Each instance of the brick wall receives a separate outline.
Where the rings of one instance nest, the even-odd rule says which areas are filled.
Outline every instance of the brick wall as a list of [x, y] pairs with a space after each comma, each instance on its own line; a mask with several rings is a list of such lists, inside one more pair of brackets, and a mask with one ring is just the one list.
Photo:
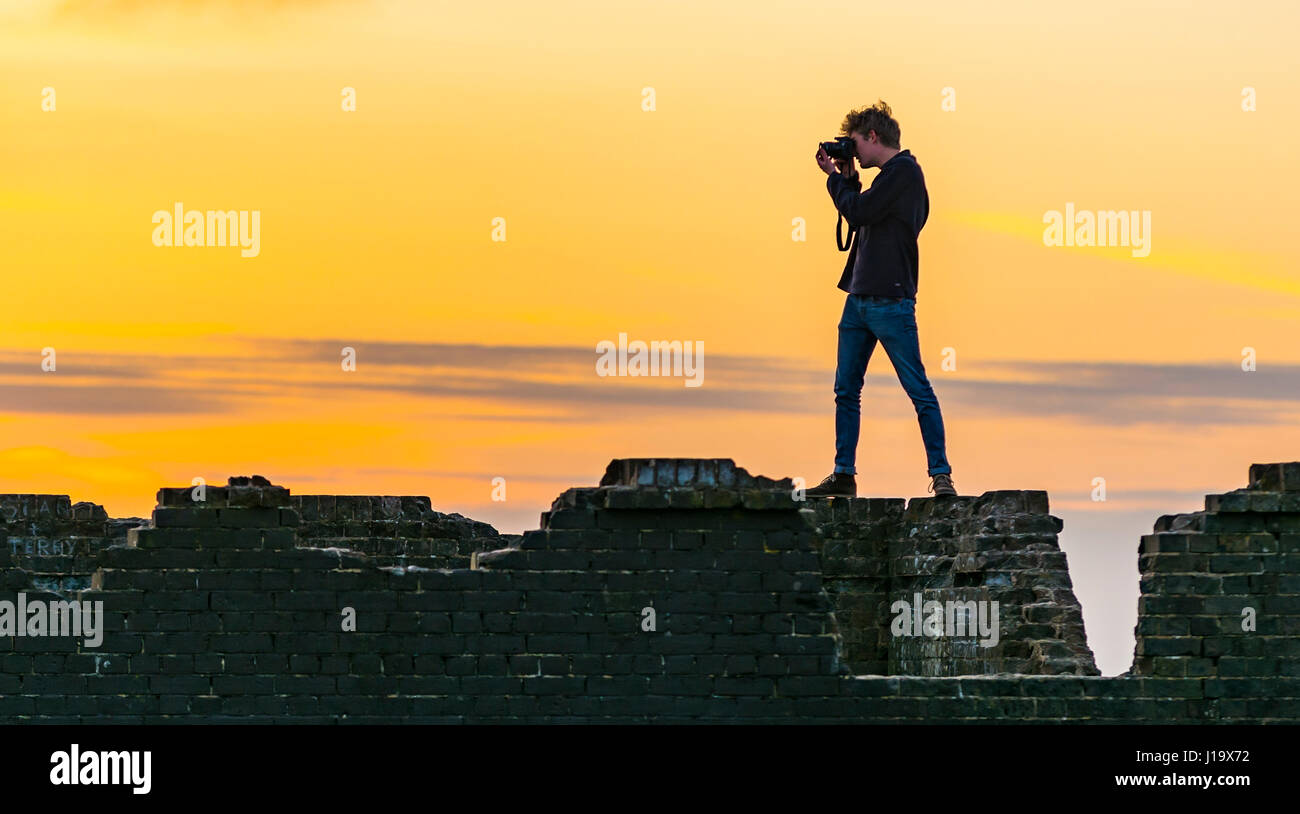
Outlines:
[[[1298, 576], [1291, 532], [1296, 464], [1254, 468], [1245, 511], [1214, 510], [1238, 534], [1269, 534], [1278, 550], [1266, 552], [1261, 535], [1239, 560], [1161, 561], [1143, 539], [1144, 575], [1138, 660], [1133, 674], [1120, 677], [1004, 674], [956, 677], [856, 676], [843, 654], [843, 623], [821, 557], [832, 545], [818, 530], [815, 513], [792, 498], [790, 483], [751, 476], [728, 460], [614, 461], [599, 486], [567, 490], [543, 516], [541, 527], [503, 549], [473, 556], [473, 569], [443, 569], [377, 563], [366, 553], [303, 544], [300, 507], [286, 489], [245, 477], [209, 491], [207, 503], [187, 503], [189, 489], [162, 489], [151, 527], [131, 530], [125, 543], [100, 550], [92, 588], [67, 598], [104, 602], [106, 634], [97, 649], [71, 637], [0, 637], [0, 718], [10, 722], [293, 721], [315, 722], [698, 721], [792, 722], [1087, 721], [1107, 722], [1300, 721], [1300, 688], [1295, 650], [1285, 646], [1294, 608], [1287, 600]], [[993, 535], [1011, 535], [1014, 552], [1053, 553], [1015, 536], [1048, 534], [996, 518], [1044, 517], [1046, 508], [991, 493], [939, 509], [939, 498], [908, 520], [932, 539], [991, 522]], [[1258, 632], [1220, 655], [1224, 633], [1190, 620], [1233, 618], [1211, 599], [1247, 596], [1259, 603]], [[1149, 601], [1166, 595], [1149, 573], [1226, 580], [1246, 576], [1246, 593], [1171, 594], [1198, 603], [1154, 608]], [[55, 601], [7, 551], [0, 552], [0, 602]], [[950, 576], [973, 574], [987, 586], [989, 573], [1050, 574], [1064, 570], [1063, 559], [959, 570], [956, 553], [916, 554], [954, 559]], [[1167, 674], [1163, 659], [1209, 658], [1214, 675]], [[1177, 638], [1193, 652], [1149, 653], [1152, 641]], [[1176, 619], [1181, 613], [1189, 621], [1186, 635], [1175, 625], [1147, 631], [1148, 618]], [[1182, 521], [1156, 534], [1220, 533], [1213, 523], [1197, 531]], [[934, 573], [893, 568], [892, 577], [913, 579]], [[1276, 494], [1278, 502], [1252, 502], [1255, 494]], [[1055, 640], [1039, 629], [1025, 640]], [[1025, 626], [1051, 624], [1025, 616]]]
[[0, 495], [0, 529], [4, 537], [4, 548], [13, 564], [29, 573], [34, 586], [55, 591], [75, 591], [88, 587], [91, 575], [98, 566], [97, 553], [106, 546], [124, 543], [128, 529], [149, 522], [140, 518], [110, 519], [102, 506], [88, 502], [72, 503], [67, 495], [29, 494]]
[[[844, 657], [856, 673], [935, 676], [1001, 673], [1098, 675], [1092, 652], [1087, 646], [1080, 604], [1073, 593], [1066, 558], [1056, 539], [1063, 522], [1049, 514], [1047, 492], [1004, 490], [973, 496], [916, 499], [842, 498], [809, 500], [821, 537], [823, 571], [841, 629]], [[998, 641], [972, 634], [936, 637], [892, 634], [895, 601], [917, 605], [959, 603], [998, 603]]]
[[1250, 699], [1225, 697], [1220, 705], [1231, 705], [1233, 714], [1288, 714], [1294, 709], [1294, 685], [1300, 677], [1300, 463], [1253, 465], [1247, 488], [1206, 496], [1204, 511], [1158, 518], [1152, 534], [1142, 536], [1140, 550], [1141, 589], [1133, 675], [1205, 678], [1208, 687], [1232, 686], [1255, 697]]
[[503, 547], [518, 539], [518, 535], [501, 535], [491, 525], [456, 514], [433, 511], [430, 499], [424, 496], [379, 496], [291, 495], [289, 504], [299, 515], [298, 539], [302, 545], [345, 548], [368, 554], [376, 565], [416, 565], [431, 568], [468, 568], [472, 553]]

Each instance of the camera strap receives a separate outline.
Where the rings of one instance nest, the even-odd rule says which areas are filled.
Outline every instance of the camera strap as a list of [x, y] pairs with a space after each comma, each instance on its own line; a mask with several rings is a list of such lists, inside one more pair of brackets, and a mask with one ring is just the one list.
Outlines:
[[850, 232], [850, 238], [846, 245], [842, 238], [842, 223], [846, 222], [842, 214], [837, 214], [837, 225], [836, 230], [837, 246], [840, 252], [845, 252], [850, 251], [856, 230]]

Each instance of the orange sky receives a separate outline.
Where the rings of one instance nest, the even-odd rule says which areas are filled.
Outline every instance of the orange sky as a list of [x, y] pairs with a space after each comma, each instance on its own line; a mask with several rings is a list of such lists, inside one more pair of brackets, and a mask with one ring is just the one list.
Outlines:
[[[842, 304], [832, 208], [812, 154], [852, 107], [887, 99], [927, 177], [933, 212], [922, 235], [918, 318], [924, 358], [944, 410], [955, 483], [964, 494], [1002, 488], [1048, 488], [1101, 667], [1110, 674], [1128, 667], [1135, 615], [1137, 539], [1161, 513], [1199, 509], [1201, 495], [1243, 486], [1249, 463], [1300, 459], [1300, 265], [1290, 220], [1300, 200], [1297, 14], [1285, 3], [1102, 3], [1067, 11], [1036, 3], [928, 4], [683, 3], [163, 2], [0, 1], [0, 224], [6, 283], [0, 309], [0, 492], [57, 492], [104, 504], [112, 516], [148, 515], [157, 487], [258, 472], [301, 493], [430, 494], [435, 506], [521, 531], [568, 485], [593, 484], [613, 456], [729, 456], [756, 473], [820, 480], [832, 462], [835, 326]], [[882, 353], [867, 376], [859, 493], [922, 496], [928, 483], [916, 418]], [[704, 342], [704, 384], [595, 376], [595, 346], [619, 336]], [[154, 247], [151, 214], [180, 201], [193, 208], [260, 210], [262, 250]], [[1150, 211], [1152, 252], [1043, 245], [1044, 212], [1074, 207]], [[1094, 477], [1107, 478], [1108, 501], [1088, 499]], [[506, 478], [507, 502], [491, 501], [491, 478]], [[340, 370], [342, 347], [357, 349], [357, 371]], [[356, 88], [357, 111], [340, 110], [341, 88]], [[507, 241], [491, 241], [492, 218], [506, 218]], [[792, 218], [807, 220], [807, 241], [791, 241]], [[1245, 346], [1257, 351], [1258, 371], [1239, 368]], [[1242, 88], [1255, 88], [1258, 110], [1242, 111]], [[43, 348], [55, 348], [57, 370], [41, 371]], [[956, 352], [957, 370], [939, 369], [944, 347]], [[656, 110], [641, 109], [644, 87], [655, 88]], [[56, 110], [41, 110], [45, 87], [55, 89]]]

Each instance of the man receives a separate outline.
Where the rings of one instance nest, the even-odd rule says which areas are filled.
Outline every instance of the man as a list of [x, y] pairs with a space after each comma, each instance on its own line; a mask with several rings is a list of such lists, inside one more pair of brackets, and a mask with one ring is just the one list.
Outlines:
[[918, 277], [917, 238], [928, 217], [929, 203], [923, 173], [909, 150], [900, 150], [900, 129], [884, 101], [848, 113], [840, 130], [855, 141], [856, 157], [863, 168], [878, 167], [880, 171], [864, 193], [852, 159], [831, 159], [819, 145], [816, 163], [828, 175], [827, 188], [837, 209], [857, 233], [838, 287], [849, 293], [839, 325], [837, 364], [834, 390], [836, 405], [836, 452], [833, 473], [805, 494], [810, 497], [857, 496], [855, 459], [860, 430], [860, 398], [868, 362], [879, 339], [915, 408], [927, 456], [930, 489], [936, 496], [956, 495], [945, 450], [945, 436], [940, 407], [921, 361], [915, 311]]

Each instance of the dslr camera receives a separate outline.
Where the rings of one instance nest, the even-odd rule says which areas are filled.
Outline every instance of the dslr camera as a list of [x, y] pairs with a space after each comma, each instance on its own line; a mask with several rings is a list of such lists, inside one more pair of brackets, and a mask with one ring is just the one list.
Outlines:
[[857, 148], [854, 139], [848, 136], [840, 136], [833, 141], [821, 142], [820, 147], [830, 158], [843, 160], [855, 158]]

